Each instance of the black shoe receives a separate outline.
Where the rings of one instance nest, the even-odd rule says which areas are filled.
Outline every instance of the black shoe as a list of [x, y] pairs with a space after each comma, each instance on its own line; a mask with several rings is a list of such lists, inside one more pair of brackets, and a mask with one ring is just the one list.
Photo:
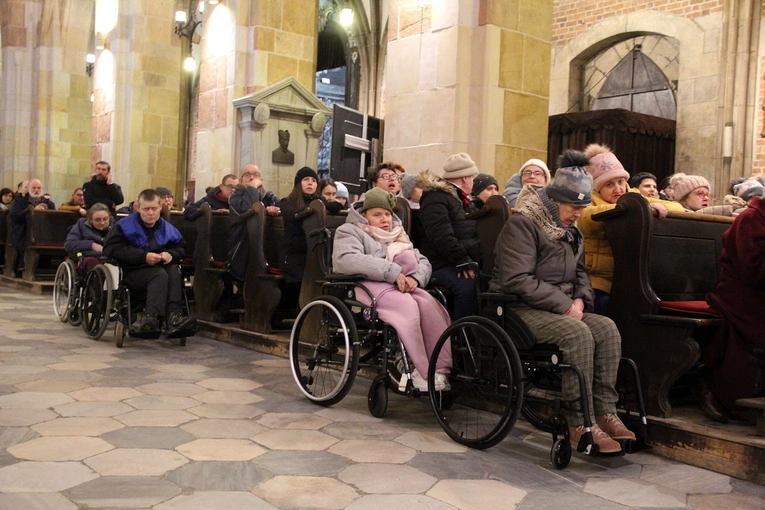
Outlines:
[[158, 338], [160, 334], [160, 331], [156, 316], [152, 314], [144, 313], [140, 319], [133, 323], [130, 329], [130, 335], [137, 338], [154, 339]]
[[707, 387], [702, 378], [700, 378], [697, 384], [696, 390], [697, 396], [701, 409], [707, 417], [720, 423], [729, 423], [729, 416], [727, 411]]
[[167, 327], [166, 338], [176, 338], [192, 336], [196, 333], [196, 320], [192, 317], [186, 316], [180, 312], [172, 312], [167, 321]]

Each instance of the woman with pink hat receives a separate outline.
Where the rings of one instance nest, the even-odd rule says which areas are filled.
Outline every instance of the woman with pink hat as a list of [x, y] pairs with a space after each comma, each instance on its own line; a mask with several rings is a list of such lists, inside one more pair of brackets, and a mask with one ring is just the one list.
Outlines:
[[675, 173], [671, 179], [670, 184], [673, 189], [674, 200], [681, 204], [686, 212], [695, 212], [705, 214], [713, 214], [727, 216], [733, 216], [734, 209], [731, 205], [710, 206], [713, 197], [710, 184], [707, 179], [702, 176], [694, 175], [687, 175], [683, 173]]

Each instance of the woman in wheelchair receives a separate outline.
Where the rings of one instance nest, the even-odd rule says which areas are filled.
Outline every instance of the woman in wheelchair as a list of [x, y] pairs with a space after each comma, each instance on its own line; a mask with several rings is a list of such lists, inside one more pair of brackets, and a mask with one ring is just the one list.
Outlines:
[[122, 281], [133, 291], [146, 290], [146, 306], [141, 318], [131, 326], [131, 331], [147, 334], [160, 332], [159, 320], [166, 319], [168, 338], [192, 336], [195, 323], [194, 319], [185, 315], [183, 304], [183, 283], [181, 273], [176, 266], [183, 259], [185, 242], [179, 231], [171, 224], [160, 218], [161, 206], [158, 194], [152, 189], [146, 189], [140, 193], [137, 200], [138, 211], [117, 222], [107, 238], [103, 250], [105, 256], [116, 261], [123, 271]]
[[94, 267], [100, 263], [99, 258], [103, 251], [104, 241], [110, 229], [111, 214], [107, 206], [97, 202], [88, 210], [86, 218], [80, 218], [67, 235], [64, 246], [67, 252], [80, 254], [79, 267], [85, 272], [89, 272]]
[[[593, 443], [598, 445], [600, 453], [616, 453], [622, 450], [617, 440], [634, 440], [635, 436], [616, 415], [617, 392], [615, 387], [621, 352], [621, 337], [612, 319], [591, 313], [594, 305], [593, 290], [585, 268], [583, 236], [575, 224], [581, 212], [591, 201], [593, 182], [587, 170], [588, 160], [581, 152], [568, 150], [561, 156], [558, 169], [552, 182], [546, 186], [526, 185], [519, 195], [514, 212], [501, 231], [496, 244], [496, 263], [489, 291], [516, 295], [518, 300], [507, 303], [533, 332], [538, 342], [557, 345], [563, 353], [565, 362], [579, 367], [583, 373], [591, 417]], [[571, 444], [577, 445], [586, 431], [582, 414], [567, 410], [566, 416]], [[562, 375], [563, 400], [575, 402], [579, 395], [579, 384], [574, 373], [566, 370]]]
[[[378, 317], [395, 328], [415, 367], [411, 376], [414, 387], [422, 391], [427, 391], [427, 374], [430, 355], [441, 334], [450, 324], [448, 313], [438, 301], [422, 289], [430, 281], [431, 265], [413, 246], [393, 212], [396, 202], [395, 196], [380, 188], [373, 188], [366, 193], [364, 202], [356, 202], [350, 209], [346, 223], [338, 228], [335, 234], [332, 260], [335, 273], [354, 275], [362, 275], [369, 280], [363, 283], [375, 296]], [[448, 390], [448, 383], [444, 374], [437, 372], [435, 376], [435, 391]], [[357, 299], [369, 305], [369, 298], [363, 293], [358, 293]], [[400, 388], [405, 388], [407, 375], [403, 373]], [[448, 361], [436, 369], [448, 371]]]

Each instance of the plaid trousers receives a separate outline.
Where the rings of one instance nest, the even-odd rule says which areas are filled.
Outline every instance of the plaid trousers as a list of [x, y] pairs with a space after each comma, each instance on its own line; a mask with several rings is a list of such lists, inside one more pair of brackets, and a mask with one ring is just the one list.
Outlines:
[[[618, 396], [615, 387], [618, 368], [621, 356], [621, 339], [618, 329], [612, 320], [600, 315], [585, 313], [581, 321], [568, 316], [537, 309], [519, 308], [514, 310], [536, 336], [538, 343], [556, 344], [563, 353], [563, 362], [577, 366], [582, 370], [585, 380], [587, 396], [593, 423], [594, 417], [615, 412]], [[562, 372], [562, 395], [564, 400], [573, 401], [579, 397], [579, 384], [576, 375], [571, 371], [566, 370]], [[583, 425], [583, 415], [579, 412], [565, 413], [570, 425], [575, 426]], [[573, 408], [578, 409], [578, 405], [574, 403]]]

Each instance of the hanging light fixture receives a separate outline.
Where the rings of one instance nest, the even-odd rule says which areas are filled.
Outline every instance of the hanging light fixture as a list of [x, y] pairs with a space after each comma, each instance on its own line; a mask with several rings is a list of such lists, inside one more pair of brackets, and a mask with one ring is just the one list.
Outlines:
[[346, 27], [350, 26], [353, 23], [354, 15], [353, 9], [349, 8], [343, 8], [340, 13], [340, 17], [339, 18], [340, 24]]
[[194, 57], [192, 56], [188, 56], [184, 61], [184, 69], [187, 71], [194, 71], [196, 68], [196, 62]]
[[184, 59], [183, 66], [184, 70], [193, 72], [196, 68], [195, 58], [191, 56], [192, 50], [193, 36], [197, 28], [203, 21], [197, 17], [197, 13], [201, 14], [204, 10], [204, 1], [187, 0], [177, 0], [176, 4], [175, 21], [175, 32], [180, 38], [188, 38], [188, 56]]

